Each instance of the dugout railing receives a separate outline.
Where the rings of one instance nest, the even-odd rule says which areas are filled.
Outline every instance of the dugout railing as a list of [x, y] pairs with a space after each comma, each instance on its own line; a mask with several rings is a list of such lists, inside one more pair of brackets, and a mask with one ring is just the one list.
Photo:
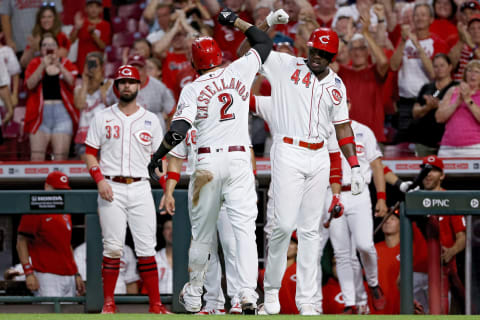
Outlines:
[[[103, 295], [101, 274], [102, 254], [103, 250], [101, 232], [97, 211], [97, 198], [98, 194], [96, 190], [55, 190], [51, 191], [24, 190], [20, 191], [0, 191], [0, 215], [43, 214], [84, 214], [86, 227], [85, 236], [87, 251], [87, 271], [86, 294], [80, 297], [46, 297], [24, 296], [0, 296], [0, 304], [11, 303], [21, 303], [25, 304], [45, 302], [54, 303], [54, 312], [61, 312], [60, 303], [84, 303], [84, 312], [91, 313], [100, 312], [103, 304]], [[176, 203], [176, 213], [173, 217], [173, 295], [161, 295], [163, 303], [172, 303], [172, 311], [177, 312], [185, 311], [179, 303], [178, 300], [171, 297], [177, 297], [184, 283], [188, 281], [188, 251], [190, 239], [190, 222], [188, 216], [187, 190], [179, 190], [174, 192]], [[115, 302], [120, 303], [148, 303], [148, 297], [143, 295], [135, 296], [115, 296]], [[163, 192], [159, 190], [152, 190], [157, 210]]]
[[414, 314], [413, 295], [413, 236], [412, 223], [411, 219], [415, 217], [429, 215], [463, 215], [467, 216], [467, 224], [465, 258], [465, 310], [467, 315], [472, 314], [472, 215], [480, 216], [480, 191], [418, 191], [407, 193], [405, 202], [400, 205], [400, 278], [401, 314]]

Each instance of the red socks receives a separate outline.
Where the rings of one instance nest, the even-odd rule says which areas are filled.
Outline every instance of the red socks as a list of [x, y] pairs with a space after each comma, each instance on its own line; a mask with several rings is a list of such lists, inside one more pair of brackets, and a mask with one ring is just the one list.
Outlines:
[[105, 302], [110, 301], [114, 301], [114, 292], [117, 280], [119, 274], [120, 262], [119, 258], [115, 259], [103, 256], [102, 271], [103, 284], [104, 300]]
[[149, 297], [150, 305], [160, 304], [161, 302], [160, 300], [159, 287], [158, 283], [159, 281], [156, 261], [154, 256], [147, 257], [138, 257], [138, 267], [140, 275], [147, 290]]

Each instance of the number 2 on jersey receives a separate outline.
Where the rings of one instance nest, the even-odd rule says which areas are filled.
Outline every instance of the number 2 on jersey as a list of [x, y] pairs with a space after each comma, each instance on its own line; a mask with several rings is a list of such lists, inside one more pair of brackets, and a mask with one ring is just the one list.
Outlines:
[[[309, 88], [311, 81], [310, 82], [311, 72], [308, 72], [303, 78], [301, 82], [304, 84], [306, 88]], [[297, 85], [300, 80], [300, 71], [299, 69], [295, 69], [297, 70], [292, 74], [291, 79]]]
[[235, 114], [233, 113], [227, 113], [230, 107], [232, 106], [233, 102], [233, 98], [231, 94], [225, 93], [221, 93], [218, 97], [219, 102], [223, 103], [223, 106], [221, 107], [220, 114], [220, 121], [224, 121], [231, 120], [235, 119]]

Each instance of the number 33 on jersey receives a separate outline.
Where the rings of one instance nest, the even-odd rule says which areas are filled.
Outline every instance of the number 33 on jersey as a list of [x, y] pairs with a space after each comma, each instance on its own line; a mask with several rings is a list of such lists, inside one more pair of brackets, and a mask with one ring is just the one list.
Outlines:
[[[250, 94], [250, 87], [261, 64], [260, 58], [255, 50], [251, 49], [245, 56], [235, 61], [226, 68], [222, 68], [201, 76], [191, 83], [184, 87], [180, 96], [178, 105], [173, 120], [184, 120], [194, 125], [200, 133], [198, 137], [198, 146], [249, 145], [248, 128], [248, 110]], [[225, 136], [225, 132], [230, 133]]]

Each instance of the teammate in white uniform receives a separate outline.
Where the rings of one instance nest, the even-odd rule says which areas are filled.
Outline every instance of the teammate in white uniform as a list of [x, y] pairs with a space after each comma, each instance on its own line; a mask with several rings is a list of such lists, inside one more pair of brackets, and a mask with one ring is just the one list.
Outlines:
[[[115, 287], [114, 294], [138, 294], [138, 286], [137, 282], [140, 278], [136, 268], [136, 259], [133, 250], [126, 244], [123, 249], [123, 253], [120, 259], [120, 272]], [[86, 273], [86, 263], [87, 259], [86, 252], [86, 243], [84, 242], [75, 248], [74, 253], [74, 257], [77, 265], [78, 271], [84, 281], [87, 281]]]
[[[156, 232], [156, 213], [149, 180], [149, 173], [146, 167], [152, 154], [160, 144], [163, 133], [157, 116], [136, 104], [136, 97], [140, 84], [138, 69], [129, 65], [124, 65], [118, 69], [114, 83], [121, 97], [118, 103], [96, 114], [87, 134], [86, 145], [86, 163], [92, 177], [97, 184], [99, 192], [98, 204], [99, 217], [102, 230], [104, 248], [102, 270], [104, 297], [103, 313], [115, 313], [116, 309], [113, 294], [119, 271], [119, 267], [124, 245], [127, 223], [131, 230], [138, 259], [139, 273], [148, 292], [150, 301], [150, 313], [169, 313], [160, 302], [158, 286], [158, 275], [155, 258]], [[101, 158], [99, 163], [96, 155], [101, 149]]]
[[[340, 197], [344, 206], [344, 215], [338, 219], [333, 220], [330, 226], [329, 233], [337, 263], [337, 272], [346, 308], [344, 312], [349, 312], [357, 305], [366, 305], [366, 297], [364, 293], [361, 301], [356, 301], [356, 291], [362, 292], [363, 285], [361, 268], [356, 256], [356, 250], [358, 250], [364, 267], [367, 280], [375, 309], [382, 310], [385, 305], [385, 300], [381, 289], [378, 285], [377, 268], [377, 256], [373, 240], [373, 227], [372, 208], [369, 189], [366, 185], [358, 196], [352, 196], [350, 183], [351, 170], [346, 159], [342, 156], [342, 193], [334, 197]], [[365, 184], [369, 184], [372, 178], [372, 171], [377, 194], [376, 215], [381, 216], [385, 215], [387, 211], [385, 188], [385, 180], [381, 158], [382, 154], [372, 131], [366, 126], [352, 120], [352, 128], [355, 135], [356, 149]]]
[[265, 311], [270, 314], [277, 314], [280, 310], [278, 294], [286, 264], [286, 254], [292, 231], [297, 227], [298, 242], [296, 304], [302, 315], [316, 315], [314, 296], [317, 291], [316, 277], [318, 269], [319, 229], [325, 199], [318, 196], [326, 193], [328, 184], [329, 170], [328, 152], [324, 145], [330, 134], [329, 129], [333, 121], [342, 152], [346, 155], [352, 168], [352, 194], [359, 194], [364, 185], [355, 151], [353, 134], [348, 117], [345, 87], [341, 80], [327, 65], [335, 58], [338, 48], [338, 36], [333, 30], [321, 28], [313, 32], [308, 43], [309, 51], [308, 59], [293, 57], [285, 53], [272, 52], [262, 68], [262, 72], [272, 84], [273, 121], [274, 143], [271, 150], [272, 164], [272, 182], [274, 213], [274, 225], [269, 244], [265, 276]]
[[[243, 57], [238, 59], [224, 68], [220, 67], [221, 61], [221, 50], [212, 38], [206, 37], [195, 40], [192, 45], [192, 61], [195, 68], [201, 76], [182, 90], [176, 112], [170, 129], [160, 147], [154, 155], [149, 166], [151, 174], [154, 168], [162, 166], [159, 162], [166, 153], [182, 141], [193, 123], [197, 129], [197, 161], [192, 179], [193, 189], [191, 214], [192, 238], [189, 254], [190, 281], [185, 285], [180, 295], [180, 301], [189, 312], [197, 312], [201, 310], [204, 278], [209, 253], [214, 236], [220, 207], [224, 203], [234, 230], [237, 251], [236, 262], [242, 308], [245, 313], [255, 313], [258, 296], [256, 292], [258, 268], [258, 260], [255, 236], [255, 222], [257, 215], [255, 184], [250, 157], [248, 127], [248, 108], [251, 86], [255, 76], [271, 51], [272, 41], [267, 34], [241, 19], [229, 9], [225, 9], [218, 15], [221, 24], [238, 27], [244, 33], [254, 47]], [[166, 210], [170, 212], [174, 210], [173, 191], [168, 179], [165, 200]]]
[[[232, 307], [229, 313], [241, 313], [242, 311], [238, 301], [238, 273], [235, 264], [236, 249], [235, 239], [232, 226], [228, 219], [227, 210], [223, 204], [218, 215], [217, 227], [224, 255], [225, 263], [227, 286], [227, 292], [231, 300]], [[224, 308], [225, 300], [221, 284], [222, 276], [222, 271], [218, 253], [218, 247], [217, 234], [214, 233], [208, 266], [204, 286], [206, 290], [204, 297], [205, 305], [198, 314], [225, 314]], [[194, 173], [197, 154], [197, 131], [193, 126], [187, 133], [185, 140], [169, 152], [167, 172], [167, 179], [172, 179], [178, 182], [184, 159], [188, 159], [186, 174], [190, 176]], [[190, 179], [189, 186], [189, 209], [191, 209], [191, 204], [193, 188], [193, 179]]]

